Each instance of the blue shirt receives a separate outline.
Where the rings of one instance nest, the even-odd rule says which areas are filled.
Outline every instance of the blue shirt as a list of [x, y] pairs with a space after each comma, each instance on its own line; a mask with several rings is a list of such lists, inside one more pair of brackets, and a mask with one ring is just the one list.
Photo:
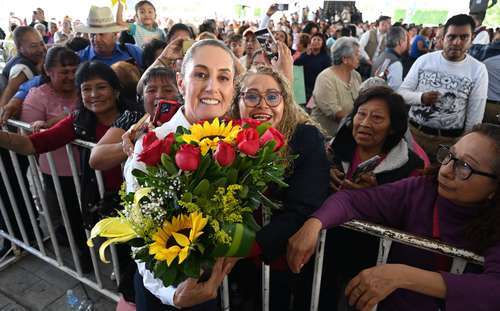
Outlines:
[[409, 54], [411, 58], [416, 59], [422, 55], [424, 54], [418, 48], [418, 42], [421, 41], [424, 43], [424, 47], [428, 49], [430, 45], [430, 41], [425, 38], [425, 37], [421, 35], [417, 35], [414, 39], [412, 44], [410, 50]]
[[94, 60], [99, 61], [106, 64], [110, 66], [115, 63], [119, 61], [124, 61], [133, 58], [138, 66], [142, 68], [143, 67], [142, 58], [142, 50], [138, 47], [134, 45], [126, 43], [126, 49], [121, 49], [118, 43], [116, 43], [115, 48], [111, 57], [106, 57], [96, 54], [94, 49], [91, 45], [80, 51], [79, 55], [81, 62]]
[[31, 79], [21, 84], [17, 91], [13, 97], [18, 99], [22, 101], [25, 99], [30, 89], [34, 87], [37, 87], [43, 84], [42, 77], [41, 75], [36, 75], [38, 76], [35, 76]]

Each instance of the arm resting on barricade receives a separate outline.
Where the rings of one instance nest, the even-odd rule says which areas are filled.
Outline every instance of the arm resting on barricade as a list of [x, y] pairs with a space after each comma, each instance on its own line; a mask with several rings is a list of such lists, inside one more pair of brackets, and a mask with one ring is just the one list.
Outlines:
[[482, 274], [475, 274], [467, 273], [460, 275], [444, 272], [440, 272], [447, 286], [446, 305], [446, 310], [500, 310], [500, 296], [499, 292], [500, 286], [500, 243], [498, 243], [489, 249], [484, 253], [485, 259], [484, 270]]
[[8, 149], [20, 154], [26, 155], [35, 154], [35, 148], [32, 143], [28, 136], [13, 133], [6, 131], [2, 131], [0, 134], [0, 148]]
[[349, 304], [359, 310], [371, 310], [380, 302], [397, 289], [405, 289], [420, 293], [429, 296], [442, 299], [446, 298], [446, 285], [442, 276], [438, 273], [425, 270], [401, 264], [386, 264], [364, 270], [352, 279], [346, 287], [345, 293], [349, 300]]
[[112, 168], [118, 165], [127, 159], [127, 155], [124, 153], [122, 145], [122, 136], [125, 132], [122, 128], [111, 127], [106, 133], [99, 141], [96, 146], [92, 149], [89, 161], [90, 166], [94, 169], [99, 170], [107, 170]]

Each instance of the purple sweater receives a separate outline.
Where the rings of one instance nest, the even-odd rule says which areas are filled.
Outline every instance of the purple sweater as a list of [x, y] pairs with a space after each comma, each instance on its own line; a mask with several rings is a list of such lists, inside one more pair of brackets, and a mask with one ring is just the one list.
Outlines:
[[[458, 206], [438, 195], [436, 183], [425, 177], [413, 177], [396, 182], [369, 189], [353, 191], [341, 191], [329, 197], [319, 209], [312, 215], [321, 221], [325, 229], [340, 225], [352, 219], [364, 220], [388, 226], [424, 237], [432, 238], [432, 224], [434, 203], [438, 208], [441, 237], [443, 242], [462, 248], [467, 248], [467, 243], [462, 232], [464, 225], [477, 214], [477, 210]], [[456, 275], [446, 272], [440, 272], [447, 286], [447, 296], [444, 301], [403, 289], [398, 289], [379, 304], [379, 310], [447, 310], [500, 310], [500, 242], [493, 246], [484, 253], [485, 261], [484, 269], [470, 264], [463, 275]], [[432, 271], [435, 270], [435, 255], [429, 252], [397, 243], [392, 246], [388, 262], [395, 263], [400, 263]]]

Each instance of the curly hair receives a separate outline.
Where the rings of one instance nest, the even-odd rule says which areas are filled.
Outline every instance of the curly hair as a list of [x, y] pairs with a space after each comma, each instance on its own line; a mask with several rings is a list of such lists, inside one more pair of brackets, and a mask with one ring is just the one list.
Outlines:
[[280, 121], [277, 128], [283, 134], [285, 138], [287, 148], [285, 153], [289, 154], [288, 142], [290, 141], [298, 125], [303, 124], [311, 125], [317, 127], [323, 134], [323, 131], [318, 123], [315, 122], [295, 101], [293, 97], [293, 92], [289, 82], [282, 74], [274, 70], [270, 67], [264, 66], [259, 66], [248, 71], [239, 78], [235, 87], [235, 96], [229, 112], [233, 118], [241, 118], [239, 106], [240, 95], [248, 78], [255, 75], [266, 75], [272, 77], [279, 85], [283, 99], [284, 106], [282, 119]]

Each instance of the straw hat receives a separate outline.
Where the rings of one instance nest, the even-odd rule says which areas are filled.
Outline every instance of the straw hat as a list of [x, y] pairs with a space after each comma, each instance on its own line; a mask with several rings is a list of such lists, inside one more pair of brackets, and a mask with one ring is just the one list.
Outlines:
[[122, 26], [117, 24], [110, 8], [108, 7], [101, 7], [91, 6], [87, 20], [85, 24], [79, 25], [75, 28], [76, 32], [89, 33], [106, 33], [119, 32], [123, 30], [127, 30], [129, 26]]

